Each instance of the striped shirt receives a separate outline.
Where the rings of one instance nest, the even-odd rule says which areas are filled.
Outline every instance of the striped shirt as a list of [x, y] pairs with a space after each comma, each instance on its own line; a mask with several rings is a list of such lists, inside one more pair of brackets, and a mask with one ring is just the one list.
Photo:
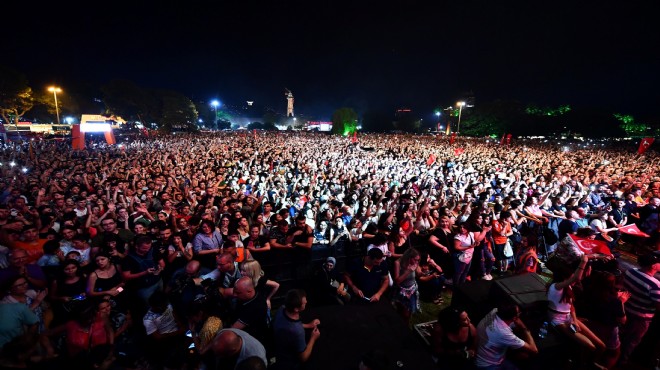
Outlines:
[[625, 288], [632, 294], [625, 304], [625, 310], [627, 314], [631, 314], [648, 320], [652, 320], [655, 313], [657, 304], [660, 303], [660, 281], [653, 277], [646, 274], [638, 269], [630, 269], [625, 272], [624, 283]]

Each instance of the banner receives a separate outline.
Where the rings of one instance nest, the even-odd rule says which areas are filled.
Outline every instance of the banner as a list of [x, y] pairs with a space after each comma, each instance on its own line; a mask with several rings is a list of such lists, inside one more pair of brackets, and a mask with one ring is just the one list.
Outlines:
[[33, 141], [30, 141], [29, 144], [29, 157], [32, 163], [33, 162], [34, 164], [36, 157], [35, 152], [33, 146]]
[[655, 139], [651, 137], [646, 137], [648, 138], [643, 138], [640, 143], [639, 149], [638, 150], [638, 154], [643, 154], [653, 143]]
[[451, 133], [450, 141], [450, 145], [453, 145], [454, 142], [456, 137], [456, 132], [452, 132], [454, 133]]
[[595, 240], [583, 238], [578, 237], [572, 234], [568, 234], [571, 238], [576, 244], [585, 254], [594, 254], [612, 255], [612, 253], [608, 246], [606, 242], [599, 240]]
[[85, 149], [85, 133], [80, 131], [80, 125], [76, 124], [72, 126], [72, 148], [75, 150], [81, 150]]
[[512, 134], [507, 134], [506, 137], [506, 144], [507, 146], [510, 145], [511, 140], [512, 136]]
[[636, 236], [642, 237], [646, 238], [651, 236], [643, 232], [638, 228], [636, 224], [631, 224], [626, 226], [625, 226], [618, 229], [620, 232], [631, 235]]
[[109, 131], [104, 133], [105, 138], [106, 142], [108, 145], [112, 145], [116, 144], [116, 140], [113, 132], [111, 131]]

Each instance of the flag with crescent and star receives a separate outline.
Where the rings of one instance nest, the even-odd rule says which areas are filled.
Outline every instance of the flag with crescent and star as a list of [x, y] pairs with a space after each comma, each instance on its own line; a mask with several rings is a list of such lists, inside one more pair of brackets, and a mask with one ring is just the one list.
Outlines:
[[595, 254], [612, 255], [612, 253], [608, 246], [606, 242], [600, 240], [581, 238], [571, 234], [569, 234], [571, 238], [576, 244], [585, 254]]

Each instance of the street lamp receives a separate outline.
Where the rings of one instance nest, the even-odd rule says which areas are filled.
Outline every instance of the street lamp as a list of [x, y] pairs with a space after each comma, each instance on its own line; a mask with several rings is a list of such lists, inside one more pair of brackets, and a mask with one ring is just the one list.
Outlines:
[[59, 87], [53, 86], [48, 88], [48, 91], [53, 93], [56, 111], [57, 120], [57, 124], [60, 124], [59, 113], [59, 111], [57, 99], [57, 93], [58, 93], [62, 91]]
[[217, 109], [219, 105], [220, 104], [218, 100], [213, 100], [211, 103], [214, 109], [214, 121], [213, 119], [214, 124], [217, 124]]
[[460, 133], [460, 125], [462, 109], [466, 104], [464, 101], [460, 101], [462, 102], [458, 102], [457, 105], [459, 108], [459, 113], [457, 127], [457, 131], [459, 135]]

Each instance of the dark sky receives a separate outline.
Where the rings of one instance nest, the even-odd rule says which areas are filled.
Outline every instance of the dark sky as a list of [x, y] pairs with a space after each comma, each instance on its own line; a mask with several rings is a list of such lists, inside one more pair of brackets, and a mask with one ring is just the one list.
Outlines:
[[238, 105], [249, 99], [285, 112], [284, 87], [289, 88], [295, 96], [296, 112], [328, 119], [336, 107], [349, 106], [361, 112], [371, 109], [392, 111], [399, 107], [410, 107], [423, 116], [438, 107], [451, 105], [471, 92], [477, 104], [499, 98], [546, 105], [566, 104], [604, 108], [640, 117], [657, 117], [657, 104], [660, 100], [660, 31], [651, 0], [644, 4], [631, 2], [533, 1], [396, 1], [392, 2], [340, 1], [187, 1], [135, 2], [125, 6], [120, 2], [89, 2], [87, 6], [74, 7], [23, 2], [2, 16], [3, 49], [1, 62], [23, 72], [36, 90], [54, 82], [65, 90], [80, 83], [99, 85], [116, 78], [129, 79], [144, 87], [165, 88], [180, 91], [197, 102], [218, 98], [225, 103]]

